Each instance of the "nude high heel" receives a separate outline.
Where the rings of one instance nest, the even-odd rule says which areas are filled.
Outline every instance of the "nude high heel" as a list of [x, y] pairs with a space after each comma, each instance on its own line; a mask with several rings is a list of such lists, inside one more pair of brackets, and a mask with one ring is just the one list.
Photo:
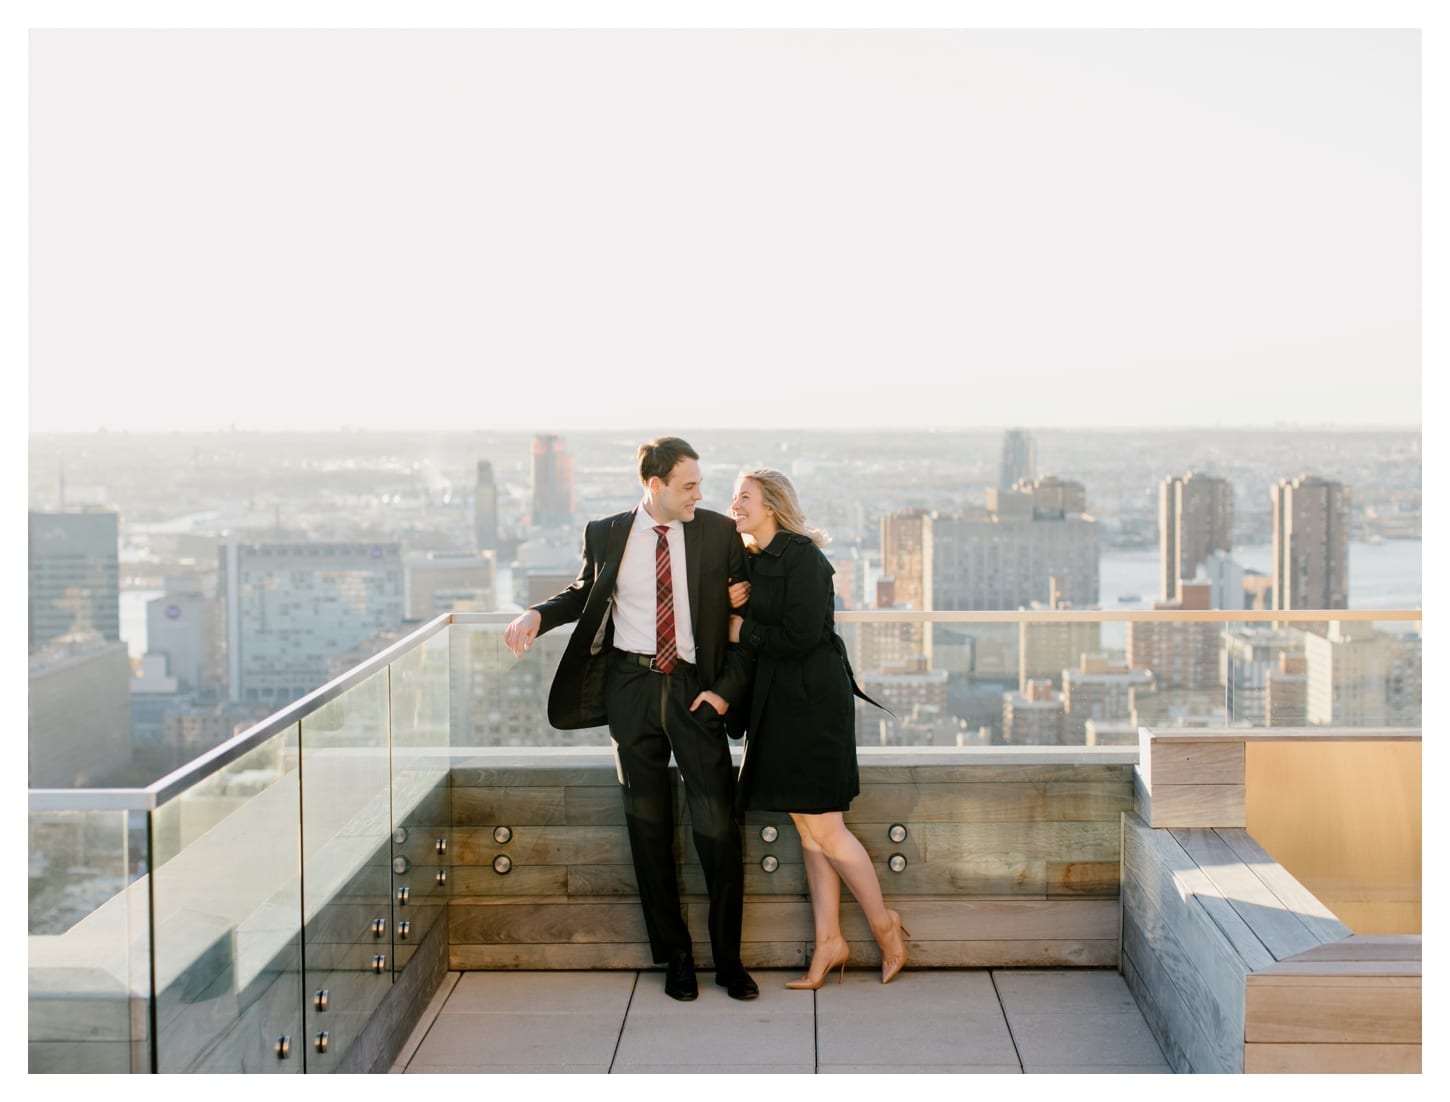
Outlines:
[[840, 955], [835, 959], [829, 961], [819, 976], [815, 975], [815, 960], [813, 954], [812, 969], [806, 976], [787, 982], [785, 988], [795, 990], [816, 990], [822, 987], [829, 974], [839, 966], [838, 984], [843, 981], [845, 967], [849, 958], [849, 946], [843, 942]]
[[894, 927], [885, 944], [882, 945], [882, 984], [888, 983], [904, 968], [909, 956], [904, 937], [910, 937], [909, 932], [903, 927], [900, 914], [892, 910], [888, 912], [893, 919]]

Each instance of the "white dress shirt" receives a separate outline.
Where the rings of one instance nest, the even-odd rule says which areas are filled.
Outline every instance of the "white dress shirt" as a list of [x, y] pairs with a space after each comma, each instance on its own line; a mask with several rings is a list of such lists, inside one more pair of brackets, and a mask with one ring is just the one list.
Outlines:
[[[656, 604], [656, 557], [657, 535], [653, 530], [657, 523], [641, 502], [627, 540], [615, 587], [611, 612], [614, 625], [613, 646], [623, 650], [652, 656], [657, 650]], [[693, 664], [697, 660], [689, 606], [683, 526], [681, 520], [668, 521], [667, 543], [669, 548], [674, 605], [676, 646], [680, 660]]]

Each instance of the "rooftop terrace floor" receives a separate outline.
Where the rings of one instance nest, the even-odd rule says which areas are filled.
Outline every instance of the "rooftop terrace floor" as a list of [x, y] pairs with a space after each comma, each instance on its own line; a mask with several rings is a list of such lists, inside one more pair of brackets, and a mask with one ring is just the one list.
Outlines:
[[713, 983], [713, 972], [701, 971], [699, 1000], [681, 1004], [663, 994], [663, 971], [571, 972], [449, 972], [391, 1070], [406, 1073], [861, 1073], [1167, 1073], [1171, 1071], [1120, 974], [1111, 970], [909, 970], [884, 987], [876, 970], [848, 969], [840, 986], [833, 979], [816, 993], [786, 990], [783, 985], [798, 972], [753, 970], [762, 994], [755, 1001], [735, 1002]]

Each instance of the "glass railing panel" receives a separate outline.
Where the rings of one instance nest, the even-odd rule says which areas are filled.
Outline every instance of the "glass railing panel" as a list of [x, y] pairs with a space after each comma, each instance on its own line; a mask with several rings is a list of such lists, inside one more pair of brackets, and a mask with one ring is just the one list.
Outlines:
[[452, 734], [454, 750], [470, 747], [609, 746], [607, 727], [568, 731], [555, 730], [549, 723], [546, 710], [549, 690], [573, 626], [565, 626], [540, 636], [522, 658], [517, 660], [502, 642], [506, 620], [495, 623], [455, 623], [452, 627]]
[[118, 809], [85, 809], [88, 793], [75, 792], [75, 808], [29, 811], [28, 1004], [28, 1071], [123, 1073], [152, 1071], [150, 1040], [150, 929], [145, 812]]
[[448, 891], [447, 871], [450, 858], [450, 630], [440, 631], [394, 661], [389, 668], [391, 727], [392, 824], [391, 845], [391, 962], [395, 975], [402, 970], [444, 914]]
[[1422, 724], [1422, 642], [1420, 620], [1320, 619], [1268, 620], [1224, 625], [1222, 649], [1223, 676], [1230, 725], [1252, 727], [1317, 727], [1412, 728]]
[[1172, 613], [1166, 610], [1140, 614], [1075, 612], [944, 614], [884, 619], [878, 614], [842, 614], [838, 621], [857, 677], [867, 693], [890, 709], [890, 714], [857, 702], [857, 742], [862, 746], [1136, 745], [1138, 727], [1309, 726], [1417, 726], [1421, 721], [1421, 670], [1419, 620], [1345, 612], [1343, 620], [1317, 613], [1282, 622], [1214, 611]]
[[385, 667], [304, 716], [300, 723], [302, 803], [302, 852], [305, 1018], [303, 1049], [307, 1072], [337, 1069], [391, 983], [390, 891], [391, 829], [388, 674]]
[[301, 1072], [304, 1064], [294, 1045], [302, 1036], [300, 797], [297, 724], [292, 725], [158, 807], [153, 815], [155, 940], [158, 1069], [164, 1072]]
[[[886, 711], [857, 700], [857, 745], [964, 747], [1065, 745], [1137, 745], [1128, 698], [1133, 679], [1118, 692], [1101, 691], [1089, 705], [1080, 672], [1086, 658], [1093, 673], [1124, 668], [1123, 647], [1111, 645], [1101, 621], [1082, 619], [1024, 621], [1005, 611], [981, 614], [981, 619], [924, 619], [838, 616], [838, 630], [846, 644], [856, 682]], [[1075, 678], [1080, 686], [1075, 713], [1067, 707], [1066, 692]]]

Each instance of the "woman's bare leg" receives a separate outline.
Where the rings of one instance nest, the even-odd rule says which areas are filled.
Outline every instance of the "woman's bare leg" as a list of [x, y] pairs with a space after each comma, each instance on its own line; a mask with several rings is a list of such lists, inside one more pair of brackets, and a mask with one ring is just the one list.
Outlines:
[[[885, 906], [877, 874], [868, 854], [858, 839], [846, 826], [841, 811], [812, 815], [792, 813], [792, 817], [801, 835], [804, 853], [808, 839], [824, 856], [839, 879], [844, 882], [862, 908], [883, 955], [883, 975], [888, 978], [896, 973], [905, 962], [906, 955], [898, 914]], [[839, 887], [833, 907], [836, 928], [839, 933]], [[808, 879], [815, 888], [808, 868]]]
[[840, 879], [828, 858], [808, 832], [798, 825], [813, 916], [814, 946], [810, 969], [807, 975], [789, 984], [797, 988], [814, 989], [821, 985], [827, 972], [843, 962], [850, 951], [840, 930]]

